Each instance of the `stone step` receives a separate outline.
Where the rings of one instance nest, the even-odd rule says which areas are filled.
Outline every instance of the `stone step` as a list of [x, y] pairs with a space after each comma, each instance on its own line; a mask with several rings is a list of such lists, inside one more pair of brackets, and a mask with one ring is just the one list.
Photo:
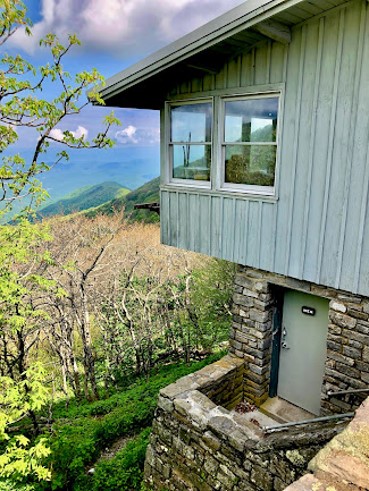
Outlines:
[[270, 398], [264, 403], [260, 406], [259, 410], [263, 413], [279, 423], [285, 423], [302, 421], [315, 418], [317, 416], [305, 410], [294, 405], [283, 399], [278, 397]]

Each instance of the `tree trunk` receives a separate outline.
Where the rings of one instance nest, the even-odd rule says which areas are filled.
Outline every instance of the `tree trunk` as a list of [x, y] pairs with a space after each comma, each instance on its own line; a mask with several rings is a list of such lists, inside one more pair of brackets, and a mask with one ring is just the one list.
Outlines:
[[90, 398], [89, 389], [89, 384], [91, 389], [93, 399], [95, 400], [99, 399], [99, 395], [96, 381], [95, 368], [95, 362], [93, 354], [90, 327], [90, 319], [84, 282], [82, 280], [80, 287], [82, 313], [81, 326], [81, 335], [83, 347], [83, 362], [85, 374], [84, 388], [85, 396], [88, 400]]
[[69, 368], [68, 373], [70, 378], [70, 382], [74, 393], [77, 400], [81, 400], [81, 391], [79, 370], [74, 353], [73, 330], [72, 326], [70, 322], [65, 322], [64, 326], [67, 349], [68, 355], [67, 354]]
[[[24, 387], [27, 395], [30, 391], [27, 381], [26, 368], [26, 354], [24, 338], [24, 334], [22, 329], [17, 330], [18, 358], [18, 368], [21, 380], [25, 382]], [[32, 423], [34, 436], [39, 434], [39, 426], [37, 420], [36, 415], [33, 410], [29, 410], [28, 413]]]

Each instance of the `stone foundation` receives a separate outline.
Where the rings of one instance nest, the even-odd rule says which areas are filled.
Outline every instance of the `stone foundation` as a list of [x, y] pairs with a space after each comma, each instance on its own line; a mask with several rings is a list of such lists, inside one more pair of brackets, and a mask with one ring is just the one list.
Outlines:
[[307, 282], [301, 281], [275, 274], [240, 266], [236, 275], [233, 314], [233, 324], [230, 336], [230, 352], [246, 361], [245, 398], [259, 406], [268, 396], [271, 368], [271, 356], [273, 325], [273, 318], [278, 308], [278, 302], [284, 289], [296, 290], [329, 299], [329, 319], [325, 371], [322, 389], [321, 412], [325, 414], [348, 412], [359, 406], [368, 394], [350, 395], [329, 398], [327, 392], [344, 390], [368, 388], [369, 378], [369, 298], [359, 297], [343, 291], [327, 288]]
[[[261, 428], [250, 421], [245, 421], [244, 416], [230, 411], [223, 406], [231, 407], [241, 399], [244, 363], [241, 358], [230, 355], [196, 373], [185, 377], [161, 391], [150, 444], [147, 453], [145, 468], [145, 480], [148, 487], [153, 490], [193, 491], [281, 491], [305, 472], [309, 461], [325, 443], [342, 430], [342, 425], [331, 423], [324, 426], [314, 424], [306, 425], [272, 434], [265, 433]], [[236, 395], [232, 394], [232, 387]]]
[[[230, 355], [192, 375], [187, 376], [161, 391], [145, 466], [145, 480], [150, 489], [157, 491], [216, 491], [280, 491], [304, 474], [311, 458], [346, 425], [347, 421], [339, 423], [311, 423], [271, 433], [231, 409], [243, 399], [258, 406], [269, 397], [272, 366], [273, 333], [281, 318], [283, 294], [285, 289], [296, 290], [329, 299], [329, 311], [326, 364], [321, 393], [321, 415], [350, 412], [362, 402], [367, 393], [331, 397], [327, 393], [352, 389], [367, 389], [369, 380], [369, 299], [282, 276], [240, 266], [235, 281], [233, 322], [230, 338]], [[309, 475], [300, 482], [305, 483], [317, 478]]]

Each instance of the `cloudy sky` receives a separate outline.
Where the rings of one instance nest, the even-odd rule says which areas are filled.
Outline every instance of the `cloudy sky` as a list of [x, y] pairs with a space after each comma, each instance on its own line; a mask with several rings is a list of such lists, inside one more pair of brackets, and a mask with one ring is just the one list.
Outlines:
[[[48, 32], [56, 33], [62, 40], [68, 33], [76, 33], [82, 43], [69, 57], [66, 68], [73, 73], [82, 70], [89, 70], [95, 67], [107, 78], [221, 14], [240, 4], [244, 0], [25, 0], [29, 15], [33, 22], [33, 37], [25, 39], [20, 31], [12, 40], [12, 49], [19, 51], [37, 65], [45, 62], [45, 54], [38, 46], [38, 40]], [[130, 182], [120, 182], [133, 188], [159, 173], [158, 163], [159, 159], [158, 143], [159, 139], [158, 114], [153, 111], [140, 111], [119, 109], [115, 112], [121, 120], [122, 126], [114, 131], [112, 135], [117, 143], [115, 149], [98, 154], [83, 151], [73, 155], [68, 168], [72, 173], [72, 165], [85, 164], [94, 160], [102, 164], [125, 162], [126, 173], [121, 177], [127, 181], [127, 173], [131, 171]], [[98, 124], [107, 109], [88, 108], [83, 114], [69, 121], [68, 128], [79, 136], [83, 134], [90, 137], [97, 131]], [[147, 161], [146, 170], [137, 175], [126, 165], [130, 158], [133, 162], [139, 158]], [[25, 137], [20, 146], [25, 151], [32, 142]], [[57, 138], [66, 127], [61, 126], [53, 132]], [[93, 172], [89, 172], [86, 184], [93, 184]]]

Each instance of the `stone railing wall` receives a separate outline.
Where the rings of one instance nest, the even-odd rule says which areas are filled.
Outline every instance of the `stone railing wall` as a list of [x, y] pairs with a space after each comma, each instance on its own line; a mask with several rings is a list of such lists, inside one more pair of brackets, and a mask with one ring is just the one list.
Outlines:
[[230, 336], [230, 352], [245, 360], [246, 376], [244, 390], [245, 398], [259, 406], [268, 396], [271, 367], [271, 350], [273, 326], [273, 317], [278, 297], [278, 289], [289, 288], [329, 299], [329, 318], [327, 344], [327, 355], [322, 389], [321, 414], [328, 414], [346, 412], [359, 405], [368, 394], [329, 398], [327, 392], [353, 389], [367, 389], [369, 382], [369, 298], [357, 296], [341, 291], [323, 287], [308, 282], [295, 280], [284, 276], [240, 266], [236, 275], [233, 314], [233, 324]]
[[214, 400], [222, 400], [225, 396], [224, 387], [229, 383], [233, 383], [237, 390], [244, 363], [242, 359], [230, 355], [192, 375], [184, 377], [161, 391], [150, 443], [148, 448], [145, 466], [145, 481], [148, 488], [157, 491], [171, 490], [176, 491], [281, 491], [305, 472], [309, 461], [325, 443], [342, 430], [342, 426], [332, 423], [324, 426], [313, 424], [295, 428], [273, 434], [267, 434], [257, 425], [245, 419], [245, 415], [230, 411], [210, 400], [205, 394], [211, 395]]
[[[214, 364], [210, 368], [206, 367], [200, 372], [201, 382], [199, 390], [215, 404], [223, 407], [227, 409], [232, 409], [243, 400], [244, 396], [243, 390], [244, 374], [244, 364], [242, 359], [226, 357]], [[208, 382], [205, 381], [207, 376]]]
[[288, 487], [285, 491], [322, 491], [326, 490], [343, 491], [356, 491], [369, 489], [369, 399], [367, 399], [357, 411], [354, 419], [347, 427], [344, 431], [330, 441], [312, 460], [309, 465], [309, 469], [314, 474], [307, 474], [298, 481]]

